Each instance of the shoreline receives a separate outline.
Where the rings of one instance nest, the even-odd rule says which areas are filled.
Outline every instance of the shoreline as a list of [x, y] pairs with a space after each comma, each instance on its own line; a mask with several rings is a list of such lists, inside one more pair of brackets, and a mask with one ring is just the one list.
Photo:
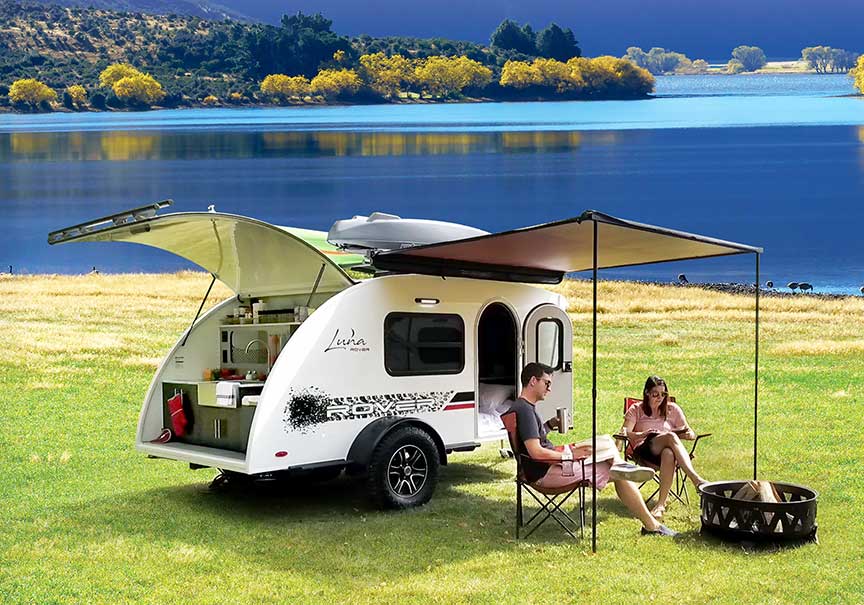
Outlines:
[[[698, 289], [722, 293], [745, 296], [755, 296], [756, 290], [755, 285], [730, 282], [692, 282], [684, 284], [672, 281], [614, 279], [603, 280], [597, 283], [607, 282], [625, 284], [662, 286], [660, 287]], [[0, 272], [0, 280], [5, 280], [19, 278], [42, 278], [51, 279], [67, 277], [129, 276], [136, 275], [164, 275], [177, 276], [191, 274], [210, 275], [204, 272], [192, 269], [188, 269], [170, 272], [131, 271], [125, 272], [102, 272], [95, 268], [87, 273], [20, 273]], [[851, 298], [855, 299], [864, 297], [864, 293], [860, 294], [846, 294], [812, 291], [805, 292], [785, 291], [780, 288], [768, 288], [764, 286], [759, 289], [760, 297], [764, 296], [777, 298], [804, 297], [827, 300], [835, 300]], [[579, 277], [570, 278], [566, 277], [561, 283], [572, 282], [590, 282], [590, 279]]]
[[[521, 103], [582, 101], [589, 102], [593, 101], [648, 100], [667, 98], [659, 95], [656, 90], [643, 96], [618, 95], [606, 97], [599, 96], [565, 95], [546, 96], [527, 94], [520, 94], [516, 91], [502, 97], [478, 97], [466, 96], [458, 98], [438, 99], [408, 96], [386, 100], [378, 99], [366, 102], [362, 100], [328, 102], [322, 99], [311, 99], [307, 101], [290, 101], [283, 104], [256, 102], [232, 103], [228, 102], [208, 103], [196, 100], [174, 106], [129, 107], [97, 109], [90, 106], [73, 109], [60, 105], [50, 111], [29, 110], [25, 111], [18, 110], [11, 105], [0, 105], [0, 115], [107, 114], [145, 113], [151, 111], [194, 109], [267, 109], [329, 107], [423, 105], [448, 105], [490, 103]], [[713, 68], [701, 73], [668, 73], [654, 76], [675, 78], [699, 76], [722, 77], [757, 77], [781, 75], [834, 76], [848, 76], [848, 73], [819, 73], [812, 69], [766, 67], [756, 71], [731, 74], [719, 68]], [[835, 96], [840, 97], [859, 97], [863, 94], [854, 92]]]
[[[684, 284], [673, 281], [641, 280], [600, 280], [606, 281], [639, 285], [650, 285], [674, 288], [688, 288], [705, 290], [729, 294], [747, 296], [755, 296], [756, 288], [753, 284], [745, 284], [730, 282], [692, 282]], [[762, 286], [759, 290], [760, 297], [765, 296], [778, 298], [799, 297], [806, 297], [829, 300], [852, 298], [861, 298], [864, 294], [846, 294], [827, 292], [810, 291], [806, 292], [786, 291], [778, 287], [769, 288]], [[591, 279], [581, 278], [565, 278], [565, 280], [590, 282]]]

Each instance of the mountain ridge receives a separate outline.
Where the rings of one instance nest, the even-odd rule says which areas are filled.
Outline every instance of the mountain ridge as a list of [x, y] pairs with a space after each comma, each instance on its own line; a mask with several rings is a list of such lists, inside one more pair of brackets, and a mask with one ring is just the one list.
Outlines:
[[197, 17], [209, 20], [222, 20], [226, 19], [244, 22], [255, 22], [259, 21], [227, 6], [205, 0], [18, 0], [18, 4], [44, 7], [57, 6], [68, 8], [92, 8], [117, 12], [140, 13], [159, 15], [168, 15], [172, 14]]

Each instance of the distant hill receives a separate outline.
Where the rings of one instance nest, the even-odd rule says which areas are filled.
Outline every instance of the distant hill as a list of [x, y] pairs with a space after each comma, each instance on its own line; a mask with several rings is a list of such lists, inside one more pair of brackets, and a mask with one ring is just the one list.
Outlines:
[[254, 19], [245, 15], [238, 11], [219, 4], [202, 0], [21, 0], [20, 3], [44, 6], [54, 6], [92, 8], [113, 11], [162, 15], [176, 14], [216, 20], [229, 19], [241, 21], [254, 21]]
[[[113, 63], [128, 63], [159, 81], [167, 95], [159, 102], [162, 107], [197, 104], [270, 102], [275, 93], [259, 94], [262, 81], [271, 73], [312, 78], [323, 76], [314, 90], [327, 90], [334, 78], [353, 78], [357, 80], [350, 97], [351, 102], [384, 102], [389, 99], [446, 98], [464, 89], [466, 97], [503, 99], [560, 98], [561, 93], [582, 98], [626, 98], [645, 95], [654, 82], [638, 76], [622, 86], [623, 77], [614, 74], [600, 84], [561, 89], [560, 83], [499, 84], [507, 60], [531, 61], [541, 49], [531, 41], [532, 50], [503, 44], [489, 46], [440, 38], [374, 37], [363, 35], [350, 39], [331, 30], [332, 22], [320, 14], [285, 15], [278, 25], [177, 13], [182, 8], [206, 6], [201, 0], [59, 0], [70, 6], [60, 6], [42, 0], [23, 3], [0, 0], [0, 107], [10, 107], [9, 89], [16, 80], [34, 78], [61, 94], [70, 85], [83, 85], [94, 109], [121, 108], [125, 103], [111, 87], [100, 85], [99, 73]], [[361, 70], [364, 82], [355, 74], [338, 74], [359, 66], [361, 56], [381, 52], [420, 61], [410, 66], [399, 98], [372, 85], [374, 76]], [[467, 62], [435, 59], [431, 70], [419, 75], [427, 57], [464, 57]], [[160, 12], [132, 12], [77, 6], [83, 4], [164, 11]], [[317, 94], [301, 102], [318, 102], [326, 96]], [[72, 110], [71, 93], [62, 103]], [[526, 31], [512, 24], [524, 37]], [[463, 70], [456, 80], [454, 70]]]

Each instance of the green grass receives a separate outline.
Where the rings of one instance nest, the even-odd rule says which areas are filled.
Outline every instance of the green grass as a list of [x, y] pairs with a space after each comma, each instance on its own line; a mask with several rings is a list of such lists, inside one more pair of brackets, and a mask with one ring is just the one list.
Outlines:
[[[362, 484], [342, 479], [315, 487], [210, 493], [206, 488], [214, 470], [191, 471], [181, 463], [148, 459], [132, 450], [139, 406], [159, 359], [189, 322], [209, 279], [200, 273], [169, 276], [0, 277], [0, 326], [12, 344], [0, 362], [2, 472], [0, 476], [0, 603], [548, 603], [552, 602], [787, 603], [861, 603], [864, 592], [860, 571], [864, 553], [864, 475], [860, 462], [864, 441], [857, 421], [864, 391], [860, 338], [864, 322], [861, 301], [764, 300], [763, 318], [760, 442], [760, 477], [808, 485], [819, 491], [819, 545], [749, 552], [699, 535], [698, 505], [671, 507], [667, 523], [685, 534], [677, 541], [642, 537], [609, 487], [598, 500], [598, 554], [591, 555], [590, 540], [572, 541], [550, 524], [526, 541], [514, 540], [514, 462], [500, 459], [496, 444], [452, 457], [430, 505], [406, 512], [380, 512], [367, 505]], [[699, 447], [698, 468], [709, 479], [749, 478], [752, 467], [752, 300], [686, 288], [603, 284], [601, 292], [598, 424], [605, 433], [618, 428], [623, 396], [636, 393], [649, 372], [665, 376], [693, 426], [715, 435]], [[574, 317], [575, 438], [585, 436], [590, 426], [590, 320], [586, 285], [564, 285]]]

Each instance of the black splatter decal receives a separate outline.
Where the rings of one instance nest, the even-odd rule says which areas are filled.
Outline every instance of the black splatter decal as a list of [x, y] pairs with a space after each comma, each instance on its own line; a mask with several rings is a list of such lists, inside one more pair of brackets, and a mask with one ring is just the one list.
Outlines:
[[285, 422], [293, 429], [305, 433], [317, 425], [327, 420], [327, 408], [331, 399], [324, 393], [313, 386], [295, 393], [291, 393], [285, 407]]
[[315, 387], [310, 387], [296, 392], [291, 391], [285, 406], [283, 420], [287, 432], [294, 430], [306, 433], [313, 429], [319, 424], [329, 421], [351, 420], [365, 418], [378, 418], [388, 416], [406, 416], [439, 411], [453, 399], [455, 391], [445, 391], [346, 396], [342, 397], [333, 397]]

